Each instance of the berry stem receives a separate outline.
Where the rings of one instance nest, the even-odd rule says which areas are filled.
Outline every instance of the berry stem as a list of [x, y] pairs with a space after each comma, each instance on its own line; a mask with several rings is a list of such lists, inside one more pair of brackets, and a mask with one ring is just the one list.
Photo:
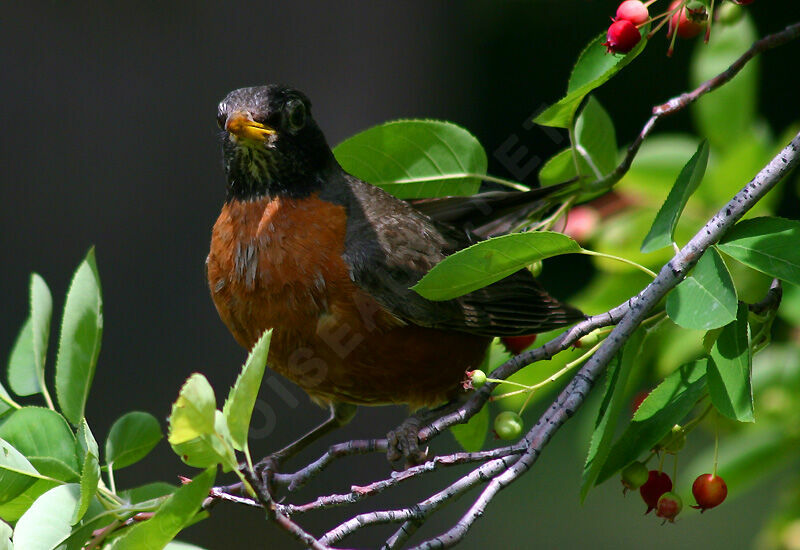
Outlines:
[[673, 474], [672, 479], [674, 487], [675, 486], [677, 486], [677, 482], [678, 460], [678, 456], [677, 452], [674, 456]]
[[573, 195], [560, 205], [556, 211], [552, 215], [533, 226], [531, 230], [550, 230], [562, 215], [566, 217], [569, 213], [569, 210], [574, 203], [577, 197]]
[[719, 413], [715, 413], [715, 436], [714, 459], [714, 463], [712, 473], [712, 477], [716, 477], [718, 465], [719, 438]]
[[711, 0], [708, 16], [708, 22], [706, 26], [706, 30], [704, 38], [704, 43], [708, 43], [709, 41], [712, 26], [714, 10], [714, 6], [715, 0]]

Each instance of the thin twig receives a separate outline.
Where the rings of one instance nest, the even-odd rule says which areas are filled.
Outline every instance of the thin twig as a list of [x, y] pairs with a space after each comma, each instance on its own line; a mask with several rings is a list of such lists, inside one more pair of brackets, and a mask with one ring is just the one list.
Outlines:
[[522, 453], [525, 448], [517, 444], [487, 451], [475, 452], [460, 452], [442, 456], [437, 456], [423, 464], [409, 468], [400, 472], [394, 472], [390, 478], [376, 481], [364, 486], [353, 486], [350, 492], [345, 494], [335, 494], [319, 497], [313, 501], [300, 505], [278, 505], [279, 510], [283, 513], [290, 516], [315, 510], [323, 509], [351, 504], [370, 496], [376, 495], [400, 483], [434, 470], [440, 465], [445, 466], [459, 465], [474, 462], [482, 462], [493, 459]]

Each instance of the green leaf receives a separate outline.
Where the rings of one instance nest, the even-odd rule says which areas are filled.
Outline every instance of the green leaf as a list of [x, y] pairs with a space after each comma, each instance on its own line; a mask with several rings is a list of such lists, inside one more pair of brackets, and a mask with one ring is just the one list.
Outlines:
[[195, 373], [187, 381], [182, 388], [178, 399], [173, 406], [169, 422], [169, 431], [168, 440], [174, 451], [189, 465], [203, 468], [222, 463], [226, 470], [236, 467], [236, 462], [227, 425], [221, 412], [216, 410], [216, 404], [213, 390], [204, 375]]
[[647, 253], [671, 245], [674, 239], [674, 233], [679, 219], [690, 197], [702, 180], [708, 163], [709, 149], [708, 142], [703, 140], [695, 153], [681, 171], [666, 200], [659, 211], [648, 234], [642, 243], [641, 251]]
[[[571, 148], [566, 148], [556, 154], [546, 161], [539, 172], [538, 177], [541, 186], [545, 187], [566, 181], [576, 176], [575, 162], [573, 156]], [[581, 174], [592, 174], [591, 168], [583, 157], [578, 156], [579, 169]]]
[[721, 327], [736, 319], [738, 300], [733, 281], [723, 260], [715, 248], [711, 247], [702, 256], [688, 277], [667, 295], [666, 310], [670, 318], [677, 324], [687, 329], [707, 330]]
[[193, 373], [182, 386], [178, 399], [173, 405], [172, 411], [169, 420], [169, 427], [168, 442], [173, 445], [182, 443], [200, 436], [214, 433], [214, 419], [216, 407], [216, 402], [213, 389], [207, 379], [201, 373]]
[[566, 148], [549, 159], [540, 170], [538, 178], [542, 187], [563, 182], [580, 175], [595, 179], [610, 172], [616, 167], [617, 153], [616, 137], [613, 122], [601, 105], [594, 97], [590, 97], [576, 122], [576, 140], [578, 147], [583, 151], [577, 151], [577, 158], [579, 174], [577, 173], [572, 148]]
[[46, 283], [39, 275], [34, 273], [31, 277], [30, 286], [31, 316], [33, 336], [33, 348], [36, 371], [41, 391], [45, 389], [44, 373], [50, 330], [50, 325], [52, 314], [52, 296]]
[[26, 490], [35, 482], [37, 478], [43, 478], [28, 460], [16, 449], [8, 442], [0, 438], [0, 504], [6, 503], [20, 495]]
[[456, 440], [466, 452], [475, 452], [481, 450], [486, 439], [489, 427], [489, 414], [488, 407], [483, 407], [464, 424], [458, 424], [451, 427], [450, 430]]
[[103, 528], [108, 526], [117, 519], [114, 515], [114, 510], [104, 511], [96, 499], [91, 504], [88, 511], [81, 522], [74, 526], [70, 534], [61, 540], [58, 544], [57, 550], [86, 550], [86, 544], [92, 539], [95, 532]]
[[749, 266], [770, 276], [781, 279], [796, 285], [800, 284], [800, 222], [776, 217], [762, 217], [744, 220], [735, 225], [721, 241], [719, 247], [724, 253]]
[[[700, 133], [708, 138], [716, 150], [725, 150], [736, 145], [739, 140], [751, 140], [757, 111], [757, 94], [759, 86], [759, 58], [755, 57], [729, 82], [713, 91], [715, 93], [702, 95], [691, 108]], [[745, 16], [734, 25], [719, 25], [714, 28], [708, 44], [698, 43], [690, 71], [692, 88], [723, 72], [739, 57], [747, 50], [758, 37], [757, 32], [749, 16]]]
[[56, 391], [60, 407], [64, 415], [76, 427], [84, 415], [85, 406], [95, 371], [96, 364], [100, 349], [103, 325], [102, 302], [100, 283], [95, 258], [94, 249], [90, 249], [86, 257], [76, 271], [71, 283], [64, 308], [56, 367]]
[[7, 372], [9, 386], [14, 393], [21, 396], [26, 396], [38, 393], [40, 389], [36, 372], [33, 345], [33, 326], [30, 316], [25, 322], [19, 332], [9, 359]]
[[79, 465], [76, 453], [76, 440], [66, 420], [59, 414], [49, 409], [37, 407], [26, 407], [14, 411], [0, 427], [0, 438], [6, 441], [27, 458], [37, 471], [44, 475], [67, 482], [77, 480], [79, 476]]
[[34, 273], [30, 280], [30, 316], [20, 331], [11, 354], [8, 367], [8, 378], [11, 389], [20, 396], [26, 396], [44, 392], [44, 372], [50, 329], [50, 324], [52, 313], [52, 297], [46, 284], [40, 276]]
[[74, 514], [71, 520], [71, 525], [74, 525], [82, 519], [88, 510], [93, 498], [94, 498], [97, 490], [100, 478], [100, 468], [98, 459], [93, 453], [87, 453], [83, 464], [80, 482], [80, 497], [79, 502], [75, 509]]
[[[534, 119], [535, 123], [547, 126], [567, 128], [571, 127], [576, 112], [585, 96], [593, 90], [603, 84], [639, 55], [648, 41], [643, 38], [631, 52], [623, 56], [608, 54], [603, 43], [607, 39], [605, 31], [590, 42], [580, 55], [570, 77], [566, 96], [540, 114]], [[644, 37], [649, 32], [649, 25], [645, 25], [640, 31]]]
[[258, 394], [265, 369], [272, 331], [266, 331], [256, 343], [250, 352], [244, 366], [223, 407], [223, 413], [229, 429], [234, 448], [241, 451], [247, 448], [247, 437], [252, 413]]
[[138, 503], [170, 495], [176, 491], [179, 487], [163, 482], [153, 482], [141, 486], [119, 492], [119, 496], [130, 503]]
[[752, 351], [749, 344], [748, 306], [741, 303], [735, 321], [724, 327], [711, 349], [708, 373], [708, 386], [712, 402], [719, 412], [732, 419], [742, 422], [754, 422], [753, 399], [751, 383]]
[[637, 409], [632, 422], [610, 450], [608, 457], [597, 478], [596, 484], [603, 482], [619, 470], [638, 459], [640, 455], [655, 446], [671, 429], [676, 423], [680, 423], [695, 405], [705, 390], [707, 359], [702, 359], [684, 365], [672, 373], [653, 390]]
[[148, 550], [156, 548], [164, 548], [186, 525], [190, 523], [199, 511], [203, 501], [207, 497], [215, 477], [215, 472], [213, 468], [209, 468], [198, 476], [190, 483], [181, 487], [165, 501], [148, 521], [139, 523], [131, 528], [127, 533], [115, 540], [111, 546], [112, 550]]
[[448, 122], [432, 120], [399, 120], [382, 124], [359, 133], [336, 146], [333, 151], [337, 160], [346, 171], [387, 191], [400, 198], [416, 198], [475, 194], [487, 169], [487, 159], [485, 151], [476, 138], [463, 128]]
[[137, 462], [146, 456], [162, 438], [162, 434], [158, 420], [150, 414], [145, 412], [134, 411], [126, 414], [119, 418], [112, 426], [105, 445], [105, 462], [116, 471]]
[[13, 540], [15, 547], [30, 550], [51, 550], [57, 547], [62, 540], [70, 535], [72, 523], [72, 518], [80, 498], [80, 487], [76, 484], [66, 484], [51, 489], [39, 497], [25, 514], [18, 520], [14, 533]]
[[[61, 484], [57, 482], [43, 479], [35, 479], [33, 484], [11, 500], [0, 504], [0, 518], [8, 522], [16, 522], [31, 506], [37, 498], [52, 488]], [[0, 473], [0, 480], [3, 478]]]
[[83, 418], [77, 429], [76, 438], [78, 443], [79, 455], [85, 457], [87, 453], [92, 453], [95, 457], [99, 457], [99, 451], [97, 442], [92, 433], [85, 418]]
[[621, 353], [614, 358], [607, 371], [607, 384], [595, 424], [586, 461], [584, 467], [580, 494], [581, 502], [585, 500], [589, 490], [593, 486], [602, 467], [608, 457], [620, 414], [627, 402], [627, 396], [626, 391], [628, 378], [639, 356], [646, 334], [645, 330], [639, 329], [629, 339]]
[[612, 119], [597, 99], [591, 95], [576, 122], [575, 134], [578, 145], [585, 150], [594, 166], [603, 176], [616, 169], [618, 154], [616, 136]]
[[536, 261], [563, 254], [579, 252], [583, 249], [570, 238], [560, 233], [543, 231], [505, 235], [480, 242], [447, 257], [426, 274], [412, 289], [429, 300], [446, 300], [455, 298], [500, 280]]

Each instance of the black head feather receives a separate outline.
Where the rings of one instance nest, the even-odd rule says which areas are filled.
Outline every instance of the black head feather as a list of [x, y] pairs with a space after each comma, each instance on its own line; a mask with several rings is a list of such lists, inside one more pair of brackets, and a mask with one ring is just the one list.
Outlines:
[[[217, 119], [223, 132], [223, 159], [228, 182], [228, 199], [246, 200], [266, 196], [305, 196], [320, 188], [327, 171], [338, 168], [325, 138], [311, 115], [311, 102], [302, 92], [282, 85], [270, 85], [237, 89], [231, 92], [219, 103]], [[245, 113], [253, 121], [275, 131], [265, 139], [258, 141], [238, 138], [232, 133], [225, 130], [226, 121], [235, 113]]]

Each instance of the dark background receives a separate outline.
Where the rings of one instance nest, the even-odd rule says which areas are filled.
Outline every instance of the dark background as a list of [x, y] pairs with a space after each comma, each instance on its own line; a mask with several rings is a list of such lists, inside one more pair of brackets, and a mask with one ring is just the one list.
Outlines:
[[[56, 324], [72, 271], [92, 244], [96, 245], [105, 303], [105, 339], [86, 417], [101, 440], [116, 417], [131, 409], [145, 410], [164, 420], [181, 384], [192, 371], [203, 371], [223, 396], [245, 357], [216, 315], [202, 274], [211, 228], [225, 195], [215, 117], [217, 102], [232, 88], [278, 81], [294, 85], [312, 97], [315, 117], [333, 144], [366, 127], [400, 116], [450, 119], [473, 131], [487, 148], [492, 174], [513, 177], [492, 155], [512, 134], [543, 160], [561, 147], [541, 129], [522, 127], [530, 115], [562, 95], [572, 62], [588, 39], [606, 27], [617, 1], [445, 2], [139, 2], [129, 6], [106, 1], [85, 7], [70, 3], [4, 3], [0, 11], [0, 107], [4, 131], [0, 132], [0, 233], [2, 306], [0, 310], [0, 350], [7, 353], [27, 312], [27, 283], [30, 271], [41, 273], [54, 292]], [[770, 505], [770, 487], [725, 505], [725, 509], [687, 519], [675, 527], [660, 528], [654, 518], [641, 518], [642, 504], [636, 497], [622, 500], [616, 482], [609, 482], [579, 507], [577, 491], [586, 438], [580, 419], [562, 431], [528, 478], [500, 494], [463, 546], [474, 549], [490, 542], [543, 548], [706, 547], [748, 548]], [[681, 44], [672, 60], [665, 58], [663, 34], [630, 68], [597, 94], [614, 118], [620, 143], [631, 141], [652, 106], [685, 89], [689, 44]], [[256, 455], [275, 449], [324, 416], [292, 385], [276, 378], [263, 392], [256, 421], [263, 428], [253, 445]], [[220, 504], [209, 519], [186, 532], [182, 538], [213, 548], [294, 547], [294, 543], [251, 511]], [[796, 118], [798, 43], [764, 56], [761, 110], [777, 132]], [[119, 474], [120, 486], [192, 474], [163, 443], [147, 461]], [[381, 457], [350, 460], [331, 471], [338, 492], [387, 474]], [[403, 409], [365, 409], [338, 438], [382, 435], [403, 417]], [[794, 2], [761, 0], [749, 7], [761, 33], [778, 30], [800, 15]], [[396, 508], [452, 478], [452, 471], [375, 502]], [[307, 524], [317, 535], [332, 525], [339, 511], [309, 517]], [[431, 534], [455, 519], [467, 503], [465, 498], [432, 523]], [[576, 284], [562, 273], [549, 276], [550, 286], [563, 296]], [[658, 130], [691, 129], [688, 115], [667, 120]], [[350, 545], [375, 546], [375, 537], [347, 539]], [[452, 444], [446, 435], [435, 446], [444, 451]]]

